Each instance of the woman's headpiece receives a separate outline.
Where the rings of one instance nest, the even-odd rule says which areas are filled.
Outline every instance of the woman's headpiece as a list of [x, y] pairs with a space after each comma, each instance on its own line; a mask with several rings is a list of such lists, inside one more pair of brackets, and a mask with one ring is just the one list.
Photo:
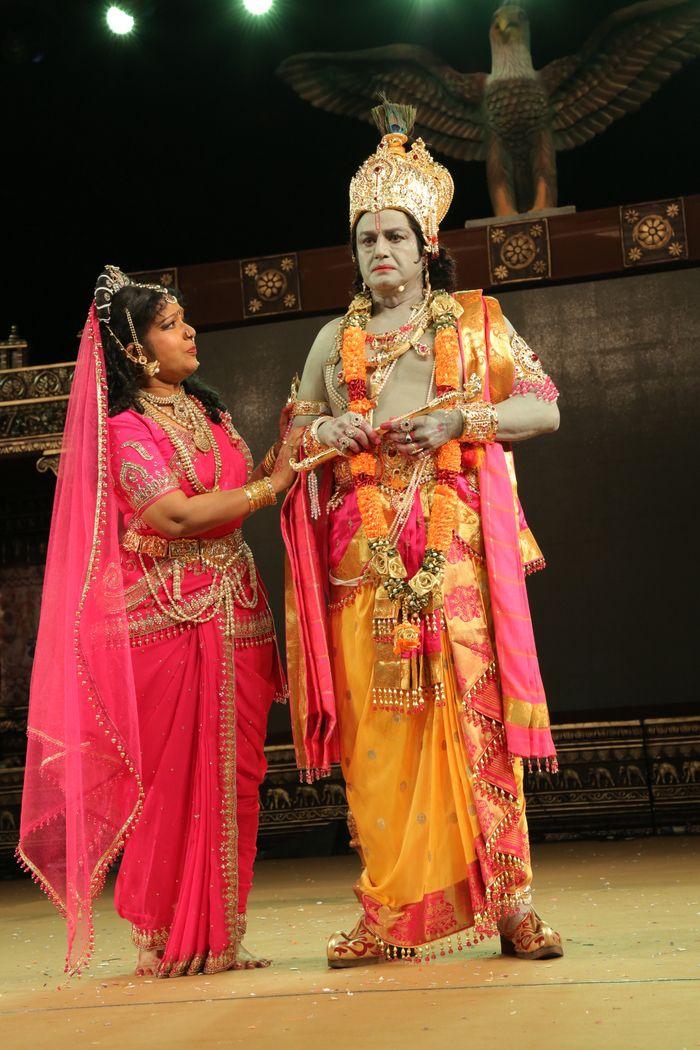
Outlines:
[[[97, 280], [94, 295], [95, 308], [99, 319], [125, 354], [133, 363], [138, 365], [150, 376], [156, 375], [159, 368], [157, 360], [149, 361], [139, 340], [130, 310], [125, 307], [125, 316], [132, 338], [132, 343], [126, 348], [110, 326], [112, 302], [114, 296], [122, 289], [128, 286], [143, 288], [162, 293], [163, 298], [169, 303], [177, 303], [176, 297], [164, 286], [133, 281], [116, 266], [107, 264]], [[129, 353], [132, 345], [134, 351]]]
[[376, 152], [365, 161], [350, 183], [350, 228], [352, 233], [360, 216], [366, 212], [378, 212], [384, 209], [396, 209], [409, 213], [420, 226], [427, 250], [434, 255], [438, 253], [438, 229], [451, 203], [454, 191], [453, 179], [447, 169], [432, 158], [421, 138], [416, 139], [408, 151], [404, 148], [414, 124], [416, 113], [415, 107], [394, 104], [386, 100], [372, 110], [372, 116], [383, 136]]
[[94, 296], [96, 309], [99, 320], [107, 326], [110, 324], [112, 299], [123, 288], [129, 286], [144, 288], [155, 291], [161, 292], [168, 301], [175, 302], [175, 298], [166, 287], [156, 284], [150, 284], [133, 281], [115, 265], [107, 264], [97, 280]]

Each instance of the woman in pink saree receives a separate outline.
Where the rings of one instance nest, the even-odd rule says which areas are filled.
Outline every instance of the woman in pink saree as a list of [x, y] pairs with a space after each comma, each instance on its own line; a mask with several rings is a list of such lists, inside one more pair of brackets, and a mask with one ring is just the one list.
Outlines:
[[92, 903], [114, 858], [124, 849], [114, 897], [118, 913], [130, 922], [139, 954], [136, 973], [169, 977], [268, 964], [243, 948], [258, 821], [258, 789], [265, 772], [263, 746], [270, 703], [286, 696], [267, 596], [241, 531], [243, 519], [275, 500], [293, 478], [279, 441], [254, 472], [250, 454], [217, 395], [192, 377], [198, 368], [194, 329], [187, 324], [178, 298], [160, 286], [134, 284], [113, 266], [100, 277], [82, 339], [70, 401], [52, 523], [39, 633], [32, 682], [19, 858], [67, 918], [67, 972], [80, 971], [93, 948]]

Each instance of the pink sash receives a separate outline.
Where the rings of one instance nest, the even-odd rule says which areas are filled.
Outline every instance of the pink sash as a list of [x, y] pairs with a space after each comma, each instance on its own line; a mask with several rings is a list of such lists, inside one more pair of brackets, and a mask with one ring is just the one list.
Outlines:
[[[540, 674], [519, 544], [517, 513], [502, 444], [495, 442], [484, 446], [485, 454], [480, 473], [482, 527], [494, 624], [497, 661], [501, 687], [508, 750], [510, 754], [527, 758], [552, 758], [556, 754], [551, 734], [544, 690]], [[483, 299], [486, 366], [484, 373], [484, 399], [490, 399], [489, 372], [490, 330], [487, 305]]]
[[[325, 508], [330, 492], [332, 470], [325, 467], [319, 489], [320, 504], [325, 509], [317, 523], [312, 520], [308, 504], [306, 475], [300, 476], [292, 487], [284, 503], [281, 520], [282, 533], [288, 554], [291, 579], [287, 586], [288, 650], [288, 674], [292, 711], [292, 723], [297, 761], [309, 780], [328, 774], [332, 764], [339, 761], [336, 714], [328, 633], [327, 582], [328, 515]], [[292, 657], [292, 635], [296, 635], [299, 651]], [[296, 624], [290, 623], [290, 616], [296, 619]]]

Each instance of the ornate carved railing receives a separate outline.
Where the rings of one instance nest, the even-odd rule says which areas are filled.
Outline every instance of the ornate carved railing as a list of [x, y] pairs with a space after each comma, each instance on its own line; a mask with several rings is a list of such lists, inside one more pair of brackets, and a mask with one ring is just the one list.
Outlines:
[[38, 470], [56, 469], [74, 368], [74, 363], [65, 362], [57, 364], [15, 368], [0, 371], [0, 456], [38, 454]]

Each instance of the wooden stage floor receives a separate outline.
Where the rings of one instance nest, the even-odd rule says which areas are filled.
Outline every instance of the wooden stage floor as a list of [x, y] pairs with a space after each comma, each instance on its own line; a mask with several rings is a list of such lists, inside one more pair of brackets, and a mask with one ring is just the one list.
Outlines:
[[529, 963], [497, 955], [497, 941], [426, 966], [403, 961], [345, 971], [329, 971], [325, 965], [325, 939], [335, 929], [352, 927], [356, 911], [350, 885], [358, 866], [355, 857], [259, 862], [249, 918], [249, 945], [275, 958], [271, 970], [159, 981], [132, 977], [134, 954], [127, 925], [114, 914], [109, 889], [98, 907], [96, 955], [86, 976], [59, 989], [64, 938], [62, 922], [32, 883], [20, 881], [0, 883], [0, 1040], [3, 1050], [158, 1047], [179, 1048], [244, 1047], [259, 1050], [347, 1050], [365, 1046], [436, 1048], [537, 1048], [557, 1045], [563, 1049], [693, 1050], [700, 1046], [700, 838], [619, 841], [536, 846], [536, 906], [565, 935], [564, 959]]

